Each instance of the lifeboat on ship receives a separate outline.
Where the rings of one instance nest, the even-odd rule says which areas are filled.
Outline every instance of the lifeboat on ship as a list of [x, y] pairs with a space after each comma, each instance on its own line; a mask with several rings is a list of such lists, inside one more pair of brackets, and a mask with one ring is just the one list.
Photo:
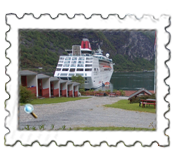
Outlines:
[[109, 87], [110, 86], [110, 82], [105, 82], [105, 87]]
[[109, 66], [102, 66], [105, 68], [112, 68]]

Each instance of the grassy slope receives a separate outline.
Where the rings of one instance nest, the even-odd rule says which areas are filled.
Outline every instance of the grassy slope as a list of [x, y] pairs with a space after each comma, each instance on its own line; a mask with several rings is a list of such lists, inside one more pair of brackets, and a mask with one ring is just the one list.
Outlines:
[[[37, 99], [33, 99], [35, 100], [31, 101], [31, 104], [34, 104], [32, 105], [37, 104], [44, 104], [59, 103], [71, 101], [75, 101], [78, 100], [87, 99], [91, 97], [78, 97], [74, 98], [62, 97], [57, 97], [55, 98], [51, 98]], [[23, 105], [27, 103], [25, 103], [20, 103], [20, 105]]]
[[155, 110], [153, 105], [148, 106], [150, 105], [147, 105], [145, 108], [139, 107], [139, 103], [131, 103], [130, 105], [129, 100], [121, 100], [117, 102], [112, 104], [105, 105], [105, 107], [118, 108], [126, 110], [134, 111], [143, 112], [156, 113], [156, 108]]
[[[27, 69], [38, 72], [42, 71], [36, 68], [40, 67], [44, 67], [43, 68], [42, 72], [49, 73], [53, 75], [54, 72], [60, 55], [64, 54], [64, 49], [69, 49], [71, 48], [73, 44], [81, 44], [81, 40], [83, 36], [83, 32], [79, 31], [71, 33], [72, 32], [52, 31], [44, 31], [28, 30], [26, 31], [20, 30], [19, 35], [20, 33], [20, 42], [19, 46], [20, 52], [20, 57], [21, 63], [20, 65], [21, 69]], [[117, 54], [117, 50], [115, 46], [116, 43], [114, 43], [110, 42], [105, 33], [99, 31], [95, 32], [91, 31], [93, 32], [86, 32], [87, 37], [92, 41], [95, 40], [103, 41], [103, 44], [101, 48], [106, 52], [112, 52], [112, 54], [113, 60], [115, 64], [114, 69], [120, 71], [138, 71], [142, 69], [143, 68], [148, 70], [153, 69], [153, 63], [148, 61], [144, 59], [139, 59], [135, 61], [132, 61], [126, 56], [121, 55]], [[118, 38], [117, 43], [118, 45], [120, 42], [120, 46], [117, 48], [120, 48], [125, 42], [126, 37], [122, 38], [123, 34], [122, 32], [117, 38]], [[96, 43], [91, 42], [91, 45], [93, 49], [97, 49]], [[144, 35], [147, 36], [150, 38], [150, 35]]]

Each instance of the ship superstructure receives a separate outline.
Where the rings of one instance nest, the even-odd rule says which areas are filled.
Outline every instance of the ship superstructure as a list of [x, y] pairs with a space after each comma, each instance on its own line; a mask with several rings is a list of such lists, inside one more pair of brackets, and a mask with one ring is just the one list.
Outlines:
[[80, 75], [85, 78], [84, 88], [86, 89], [90, 89], [97, 88], [105, 84], [106, 83], [110, 82], [111, 77], [113, 73], [113, 65], [112, 59], [109, 59], [109, 55], [107, 52], [106, 56], [103, 55], [103, 51], [99, 48], [98, 50], [94, 51], [92, 51], [90, 43], [88, 39], [84, 38], [81, 43], [81, 47], [80, 45], [73, 45], [71, 50], [65, 50], [68, 54], [69, 55], [60, 56], [56, 69], [54, 76], [55, 77], [65, 80], [71, 80], [72, 75], [73, 76]]

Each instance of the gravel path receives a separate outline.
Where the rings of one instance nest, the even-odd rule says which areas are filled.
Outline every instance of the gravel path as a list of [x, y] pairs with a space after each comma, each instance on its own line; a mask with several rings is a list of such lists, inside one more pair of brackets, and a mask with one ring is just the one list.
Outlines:
[[111, 104], [118, 101], [122, 99], [127, 99], [127, 97], [94, 97], [96, 96], [86, 99], [61, 103], [52, 104], [34, 105], [34, 112], [38, 117], [37, 119], [33, 118], [30, 114], [26, 114], [24, 111], [24, 106], [20, 106], [19, 113], [19, 128], [21, 129], [28, 125], [37, 127], [41, 125], [45, 125], [45, 129], [51, 129], [52, 123], [55, 129], [61, 128], [64, 124], [67, 128], [72, 127], [87, 127], [85, 126], [102, 127], [112, 126], [121, 127], [134, 127], [149, 128], [150, 123], [156, 124], [156, 114], [142, 112], [138, 112], [123, 110], [121, 109], [104, 107], [103, 105], [107, 104]]

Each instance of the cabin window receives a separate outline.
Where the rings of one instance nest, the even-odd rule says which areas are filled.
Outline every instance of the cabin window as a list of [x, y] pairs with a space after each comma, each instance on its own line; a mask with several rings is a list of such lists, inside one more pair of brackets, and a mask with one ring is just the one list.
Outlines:
[[60, 57], [60, 60], [64, 60], [64, 57]]
[[59, 64], [56, 66], [61, 67], [62, 67], [62, 64]]
[[62, 80], [67, 80], [67, 77], [61, 77]]
[[71, 60], [71, 57], [68, 57], [64, 60]]
[[76, 61], [71, 61], [71, 63], [76, 63]]
[[69, 67], [69, 64], [64, 64], [63, 67]]
[[73, 57], [72, 60], [77, 60], [77, 57]]
[[70, 61], [64, 61], [64, 63], [70, 63]]
[[75, 75], [71, 73], [68, 75], [71, 76], [71, 77]]
[[84, 64], [78, 64], [77, 67], [84, 67]]
[[86, 64], [85, 67], [92, 67], [92, 64]]
[[78, 68], [77, 71], [83, 71], [83, 68]]
[[83, 64], [84, 64], [84, 61], [78, 61], [78, 63]]
[[61, 71], [61, 68], [58, 68], [55, 70], [60, 71]]
[[92, 71], [92, 68], [86, 68], [85, 71]]
[[60, 76], [67, 76], [67, 74], [63, 73], [61, 73]]
[[86, 60], [92, 60], [94, 58], [86, 58]]
[[70, 71], [71, 72], [75, 72], [75, 68], [71, 68]]
[[71, 64], [71, 67], [76, 67], [76, 64]]
[[84, 60], [84, 58], [83, 57], [79, 57], [79, 60]]
[[86, 61], [86, 63], [92, 63], [92, 61]]
[[70, 69], [66, 68], [63, 68], [62, 71], [68, 71]]
[[84, 76], [83, 75], [85, 74], [79, 73], [75, 74], [78, 75]]

